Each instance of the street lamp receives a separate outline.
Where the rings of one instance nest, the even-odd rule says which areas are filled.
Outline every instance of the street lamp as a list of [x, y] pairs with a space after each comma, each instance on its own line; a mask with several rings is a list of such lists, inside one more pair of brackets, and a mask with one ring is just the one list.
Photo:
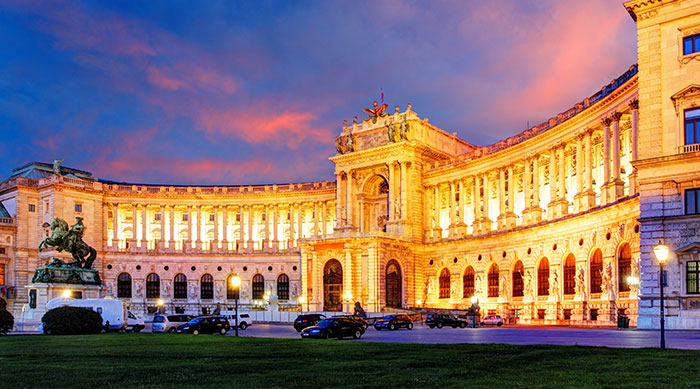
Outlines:
[[159, 298], [157, 301], [158, 311], [159, 313], [163, 313], [164, 300], [163, 302], [163, 300]]
[[352, 295], [350, 291], [347, 291], [343, 293], [343, 298], [346, 302], [346, 311], [349, 312], [349, 305], [352, 299]]
[[473, 328], [476, 328], [476, 309], [478, 306], [479, 301], [478, 297], [474, 295], [474, 296], [471, 297], [472, 308], [473, 324]]
[[234, 288], [235, 294], [234, 293], [235, 299], [235, 336], [237, 337], [239, 336], [238, 329], [239, 325], [238, 320], [238, 307], [239, 293], [239, 289], [241, 282], [241, 278], [238, 276], [233, 276], [231, 279], [231, 284]]
[[[300, 296], [299, 295], [298, 300], [300, 304], [300, 307], [301, 305], [303, 310], [303, 305], [306, 300], [305, 296]], [[308, 304], [307, 306], [307, 312], [308, 310]]]
[[71, 291], [69, 289], [65, 289], [64, 291], [63, 289], [63, 297], [66, 298], [70, 298], [71, 296]]
[[659, 240], [659, 244], [653, 248], [654, 253], [658, 262], [660, 266], [659, 278], [660, 290], [660, 348], [663, 349], [665, 348], [665, 331], [664, 324], [665, 326], [664, 309], [664, 293], [663, 289], [664, 285], [664, 263], [667, 259], [670, 251], [668, 247], [664, 245]]

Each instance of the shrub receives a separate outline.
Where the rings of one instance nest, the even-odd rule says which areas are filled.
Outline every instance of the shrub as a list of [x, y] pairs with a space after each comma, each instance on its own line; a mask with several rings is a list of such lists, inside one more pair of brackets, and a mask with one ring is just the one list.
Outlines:
[[13, 328], [14, 324], [14, 319], [13, 315], [9, 312], [5, 310], [0, 310], [0, 334], [5, 334], [11, 330]]
[[102, 318], [100, 314], [92, 310], [78, 307], [64, 306], [47, 311], [42, 318], [44, 333], [49, 334], [92, 334], [101, 332], [102, 328]]

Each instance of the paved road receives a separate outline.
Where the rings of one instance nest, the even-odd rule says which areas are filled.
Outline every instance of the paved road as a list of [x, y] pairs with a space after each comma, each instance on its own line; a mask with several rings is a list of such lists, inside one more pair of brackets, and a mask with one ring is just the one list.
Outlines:
[[[374, 342], [421, 343], [445, 344], [454, 343], [485, 343], [522, 344], [580, 345], [634, 348], [659, 346], [659, 331], [628, 329], [623, 330], [611, 329], [553, 327], [489, 327], [458, 329], [449, 328], [433, 329], [418, 325], [413, 330], [377, 331], [370, 327], [359, 341]], [[252, 337], [283, 338], [299, 338], [299, 334], [289, 325], [256, 324], [243, 331], [238, 332], [241, 336]], [[700, 331], [666, 331], [666, 344], [667, 348], [690, 349], [700, 349]], [[232, 330], [228, 335], [234, 335]]]

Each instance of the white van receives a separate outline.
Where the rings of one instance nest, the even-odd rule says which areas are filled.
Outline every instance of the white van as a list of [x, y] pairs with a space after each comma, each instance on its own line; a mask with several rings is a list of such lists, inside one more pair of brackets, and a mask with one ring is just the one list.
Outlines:
[[138, 318], [126, 309], [125, 303], [119, 299], [76, 299], [70, 298], [58, 297], [50, 300], [46, 306], [48, 311], [62, 306], [70, 306], [90, 309], [98, 313], [102, 316], [104, 327], [109, 321], [109, 330], [132, 330], [137, 333], [145, 327], [144, 321]]
[[[249, 313], [243, 312], [238, 312], [238, 322], [240, 330], [244, 330], [248, 327], [254, 323]], [[236, 322], [235, 316], [236, 318], [235, 312], [225, 312], [220, 315], [227, 319], [232, 329], [235, 328]]]

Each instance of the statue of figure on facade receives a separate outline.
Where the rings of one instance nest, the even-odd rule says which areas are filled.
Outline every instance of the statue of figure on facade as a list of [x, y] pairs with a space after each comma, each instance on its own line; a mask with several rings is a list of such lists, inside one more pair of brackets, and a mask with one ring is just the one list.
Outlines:
[[163, 296], [165, 297], [169, 297], [170, 295], [170, 283], [168, 282], [164, 282], [163, 285]]
[[556, 270], [551, 273], [550, 280], [550, 296], [556, 297], [559, 293], [558, 273]]
[[143, 295], [143, 284], [140, 282], [136, 282], [135, 285], [135, 293], [136, 297], [142, 297]]
[[349, 133], [346, 138], [346, 152], [351, 152], [355, 151], [356, 141], [355, 137], [353, 133]]
[[216, 282], [215, 290], [216, 294], [215, 294], [217, 299], [221, 299], [223, 297], [223, 293], [222, 286], [220, 282]]
[[189, 297], [193, 299], [195, 299], [197, 296], [197, 287], [195, 283], [190, 283], [189, 293]]
[[108, 296], [112, 296], [113, 291], [113, 287], [111, 282], [109, 282], [105, 284], [105, 295]]
[[344, 140], [342, 136], [336, 136], [336, 149], [339, 154], [344, 154], [345, 152], [345, 144]]
[[600, 270], [601, 276], [601, 298], [609, 297], [609, 295], [612, 291], [612, 264], [608, 262], [608, 266], [607, 266]]
[[576, 295], [578, 298], [585, 299], [585, 270], [584, 266], [581, 266], [578, 271], [575, 279]]
[[293, 282], [291, 286], [290, 296], [292, 299], [299, 295], [299, 286], [297, 282]]
[[434, 281], [432, 277], [428, 277], [427, 282], [427, 291], [426, 295], [429, 297], [431, 297], [433, 293], [434, 287]]
[[347, 219], [347, 213], [346, 208], [345, 206], [341, 206], [341, 221], [346, 221]]
[[382, 116], [385, 110], [388, 106], [388, 104], [383, 104], [380, 106], [375, 100], [373, 103], [373, 108], [367, 108], [363, 109], [363, 112], [369, 113], [369, 115], [368, 119], [372, 119], [375, 124], [378, 117]]
[[83, 217], [76, 217], [76, 222], [69, 230], [67, 222], [59, 218], [54, 218], [50, 226], [51, 232], [51, 236], [44, 238], [40, 243], [38, 248], [40, 252], [44, 247], [54, 247], [58, 252], [65, 251], [71, 254], [75, 262], [70, 264], [85, 269], [91, 269], [93, 263], [96, 258], [96, 253], [95, 249], [87, 245], [82, 239], [84, 230], [84, 226], [82, 222]]
[[474, 295], [481, 295], [482, 280], [480, 275], [478, 273], [475, 278], [475, 286]]
[[401, 214], [401, 200], [397, 197], [394, 202], [394, 211], [396, 219], [396, 220], [400, 220], [402, 215]]
[[53, 162], [53, 173], [60, 176], [61, 175], [61, 171], [60, 164], [65, 160], [63, 159], [57, 160], [59, 159], [54, 159]]
[[401, 123], [400, 128], [400, 139], [403, 140], [409, 140], [410, 132], [410, 127], [408, 122], [404, 119]]
[[506, 297], [509, 295], [508, 290], [508, 279], [506, 275], [504, 274], [501, 278], [501, 279], [499, 283], [499, 297]]
[[529, 269], [526, 273], [526, 275], [524, 285], [524, 297], [528, 297], [532, 298], [533, 296], [533, 290], [532, 286], [533, 282], [533, 277], [532, 273]]
[[451, 297], [458, 297], [459, 295], [459, 286], [457, 281], [453, 281], [455, 282], [451, 282]]

